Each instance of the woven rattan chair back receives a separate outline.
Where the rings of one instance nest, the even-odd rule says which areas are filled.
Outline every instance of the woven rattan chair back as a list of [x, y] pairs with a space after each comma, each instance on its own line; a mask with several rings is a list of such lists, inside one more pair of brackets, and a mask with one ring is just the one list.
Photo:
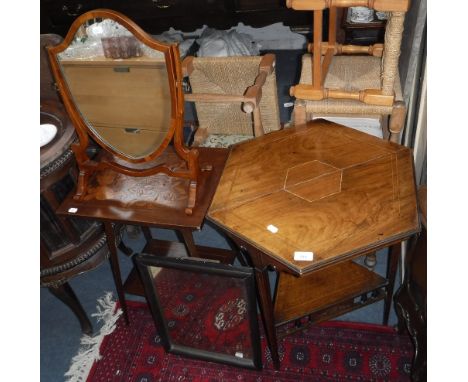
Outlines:
[[[262, 60], [262, 56], [240, 56], [238, 57], [193, 57], [191, 61], [191, 68], [188, 74], [189, 81], [192, 92], [191, 99], [188, 94], [185, 99], [194, 101], [199, 127], [206, 130], [208, 134], [237, 135], [251, 138], [255, 137], [253, 115], [245, 112], [242, 107], [243, 99], [248, 89], [254, 85], [259, 74], [259, 68]], [[258, 107], [264, 133], [280, 129], [280, 121], [275, 70], [273, 65], [273, 70], [267, 76], [261, 89]]]

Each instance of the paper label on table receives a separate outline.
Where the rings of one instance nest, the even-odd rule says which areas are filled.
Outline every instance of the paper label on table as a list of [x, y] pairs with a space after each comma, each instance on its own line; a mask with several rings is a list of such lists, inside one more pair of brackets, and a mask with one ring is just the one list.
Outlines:
[[68, 212], [71, 213], [76, 213], [78, 210], [78, 208], [72, 207], [68, 209]]
[[295, 251], [294, 254], [294, 260], [299, 261], [312, 261], [313, 259], [313, 252], [307, 251]]
[[241, 352], [237, 352], [236, 351], [235, 356], [239, 358], [243, 358], [243, 353]]
[[271, 224], [267, 226], [267, 230], [268, 230], [273, 233], [277, 233], [279, 229], [275, 226]]

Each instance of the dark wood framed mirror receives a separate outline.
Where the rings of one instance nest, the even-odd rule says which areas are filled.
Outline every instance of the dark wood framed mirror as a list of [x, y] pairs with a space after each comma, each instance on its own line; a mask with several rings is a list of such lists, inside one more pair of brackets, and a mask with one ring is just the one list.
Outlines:
[[147, 300], [166, 352], [253, 369], [262, 368], [261, 357], [260, 337], [257, 318], [257, 308], [254, 269], [249, 267], [237, 267], [217, 263], [212, 260], [188, 258], [174, 258], [151, 255], [142, 253], [133, 257], [143, 283]]
[[[169, 176], [188, 179], [188, 192], [185, 213], [191, 214], [196, 202], [197, 183], [200, 171], [198, 150], [185, 147], [183, 140], [183, 98], [181, 64], [177, 45], [164, 43], [155, 40], [127, 17], [115, 11], [104, 9], [98, 9], [83, 14], [76, 19], [62, 43], [47, 48], [52, 70], [58, 89], [79, 137], [79, 142], [72, 146], [79, 168], [78, 184], [74, 198], [78, 200], [85, 198], [90, 175], [99, 170], [110, 169], [129, 176], [142, 177], [163, 173]], [[96, 158], [91, 158], [86, 152], [92, 139], [104, 149]]]

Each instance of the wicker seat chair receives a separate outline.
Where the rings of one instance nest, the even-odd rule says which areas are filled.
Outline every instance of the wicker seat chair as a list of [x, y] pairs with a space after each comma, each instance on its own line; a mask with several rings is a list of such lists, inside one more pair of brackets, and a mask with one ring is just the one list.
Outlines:
[[186, 57], [182, 65], [184, 77], [188, 77], [192, 94], [185, 94], [185, 101], [194, 102], [199, 125], [194, 138], [193, 146], [218, 147], [227, 147], [231, 145], [281, 128], [277, 95], [277, 90], [275, 70], [275, 57], [272, 53], [261, 56], [210, 57]]
[[[308, 49], [310, 53], [303, 56], [300, 83], [290, 89], [290, 94], [296, 98], [293, 115], [295, 124], [301, 124], [318, 116], [335, 115], [378, 117], [386, 125], [385, 118], [390, 117], [388, 125], [389, 136], [391, 141], [398, 142], [406, 114], [406, 108], [403, 101], [398, 66], [405, 13], [409, 5], [409, 0], [287, 0], [288, 7], [298, 10], [314, 11], [314, 35], [313, 44], [309, 44]], [[388, 12], [389, 16], [386, 24], [385, 43], [366, 46], [343, 45], [336, 43], [337, 7], [362, 6], [367, 6], [375, 10]], [[322, 42], [322, 23], [323, 11], [329, 7], [329, 38], [327, 42]]]

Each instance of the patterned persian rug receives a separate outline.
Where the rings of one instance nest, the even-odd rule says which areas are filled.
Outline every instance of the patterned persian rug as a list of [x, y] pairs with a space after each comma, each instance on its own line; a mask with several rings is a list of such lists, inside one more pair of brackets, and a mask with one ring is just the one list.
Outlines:
[[[88, 367], [76, 364], [82, 362], [83, 358], [78, 355], [75, 360], [75, 369], [82, 369], [81, 377], [69, 372], [70, 381], [106, 382], [113, 381], [137, 382], [172, 381], [212, 382], [219, 381], [260, 381], [264, 382], [293, 381], [409, 381], [410, 366], [413, 354], [413, 348], [409, 337], [398, 335], [392, 328], [376, 325], [331, 321], [316, 325], [279, 340], [281, 367], [277, 372], [273, 367], [265, 339], [262, 334], [263, 370], [249, 370], [211, 362], [202, 361], [165, 353], [161, 340], [146, 303], [128, 302], [131, 325], [127, 326], [123, 318], [113, 315], [114, 324], [111, 331], [108, 324], [106, 334], [100, 342], [95, 344], [99, 349], [100, 355], [94, 355], [95, 361], [90, 363]], [[79, 353], [86, 356], [92, 350]]]

